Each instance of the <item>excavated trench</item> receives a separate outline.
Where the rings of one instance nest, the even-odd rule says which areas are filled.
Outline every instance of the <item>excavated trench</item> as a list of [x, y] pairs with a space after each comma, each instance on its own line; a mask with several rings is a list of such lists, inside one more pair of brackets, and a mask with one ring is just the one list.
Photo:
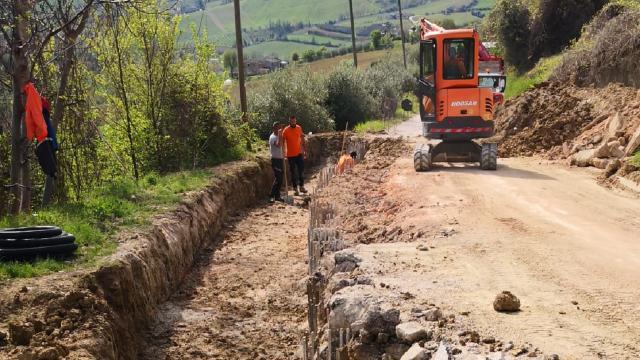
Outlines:
[[[221, 279], [216, 291], [226, 292], [231, 299], [238, 290], [238, 282], [251, 285], [250, 276], [259, 278], [271, 255], [243, 250], [243, 246], [252, 244], [239, 242], [240, 252], [258, 256], [253, 259], [243, 259], [233, 252], [237, 245], [224, 246], [236, 237], [246, 242], [253, 230], [233, 233], [228, 224], [243, 229], [251, 229], [251, 223], [261, 224], [260, 207], [245, 211], [266, 198], [272, 178], [269, 160], [264, 157], [257, 160], [224, 165], [217, 168], [215, 178], [207, 189], [191, 194], [173, 213], [154, 218], [151, 228], [140, 233], [123, 235], [117, 240], [120, 244], [117, 252], [108, 258], [104, 265], [94, 270], [82, 270], [67, 274], [58, 274], [35, 280], [16, 281], [0, 288], [0, 358], [68, 359], [135, 359], [148, 354], [148, 350], [167, 348], [164, 345], [140, 340], [160, 337], [153, 331], [161, 331], [165, 325], [175, 323], [175, 327], [166, 330], [171, 334], [184, 325], [172, 318], [172, 304], [198, 299], [198, 274], [206, 274], [204, 264], [230, 263], [237, 259], [255, 265], [250, 272], [240, 273], [236, 269], [222, 270], [226, 275], [241, 274], [237, 279]], [[330, 156], [336, 156], [343, 139], [339, 134], [312, 136], [308, 141], [309, 165], [319, 165]], [[212, 299], [213, 303], [219, 300], [225, 304], [218, 308], [179, 312], [181, 318], [202, 318], [215, 311], [246, 315], [252, 310], [233, 306], [235, 300]], [[300, 207], [282, 209], [277, 207], [272, 210], [285, 222], [293, 218], [306, 221], [306, 210]], [[283, 235], [269, 240], [276, 244], [287, 238], [289, 230], [285, 229]], [[265, 299], [267, 308], [279, 307], [273, 300]], [[259, 297], [265, 295], [256, 291], [246, 296]], [[288, 224], [288, 228], [298, 230], [307, 228]], [[294, 303], [292, 312], [297, 313], [299, 308]], [[275, 227], [281, 224], [269, 223], [264, 226]], [[267, 241], [261, 249], [265, 250], [270, 245]], [[282, 271], [289, 270], [285, 263]], [[216, 243], [215, 239], [225, 239]]]

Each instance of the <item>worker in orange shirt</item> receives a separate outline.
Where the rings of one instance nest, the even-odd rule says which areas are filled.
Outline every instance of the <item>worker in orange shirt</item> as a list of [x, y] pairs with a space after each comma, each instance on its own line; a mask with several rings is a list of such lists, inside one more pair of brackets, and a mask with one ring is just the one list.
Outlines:
[[303, 177], [304, 169], [304, 161], [306, 158], [305, 140], [304, 133], [300, 125], [297, 124], [297, 120], [295, 116], [290, 116], [289, 126], [284, 129], [282, 134], [285, 146], [285, 149], [291, 175], [291, 180], [294, 190], [295, 195], [299, 195], [301, 193], [307, 193], [307, 191], [304, 187], [304, 181]]

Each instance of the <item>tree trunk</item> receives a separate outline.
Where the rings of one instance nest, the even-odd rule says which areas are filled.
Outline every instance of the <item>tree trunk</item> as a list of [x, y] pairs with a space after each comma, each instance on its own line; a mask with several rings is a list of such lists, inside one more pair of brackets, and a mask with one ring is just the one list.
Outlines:
[[13, 18], [15, 31], [12, 32], [11, 54], [13, 65], [12, 79], [13, 83], [13, 109], [11, 127], [11, 169], [10, 173], [13, 198], [11, 213], [15, 215], [30, 208], [30, 201], [28, 159], [26, 155], [28, 143], [23, 135], [23, 123], [22, 119], [23, 105], [21, 89], [30, 79], [30, 69], [26, 51], [28, 13], [30, 9], [30, 2], [25, 2], [18, 0], [13, 0]]
[[[57, 131], [62, 120], [64, 112], [66, 99], [68, 93], [67, 89], [69, 77], [73, 62], [75, 38], [66, 35], [62, 45], [65, 50], [60, 69], [60, 81], [55, 100], [55, 103], [51, 119], [52, 126]], [[47, 206], [50, 204], [54, 189], [55, 179], [47, 175], [46, 175], [43, 193], [42, 205]]]

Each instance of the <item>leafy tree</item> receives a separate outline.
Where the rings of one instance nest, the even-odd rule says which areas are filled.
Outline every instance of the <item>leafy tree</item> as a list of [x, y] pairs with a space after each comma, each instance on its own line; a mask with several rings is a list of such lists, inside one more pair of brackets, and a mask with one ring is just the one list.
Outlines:
[[443, 19], [438, 21], [438, 25], [444, 28], [445, 29], [456, 29], [457, 27], [457, 26], [454, 20], [450, 18], [445, 18]]
[[228, 50], [224, 52], [223, 57], [223, 66], [227, 69], [229, 69], [229, 72], [233, 74], [234, 68], [235, 70], [238, 65], [238, 63], [236, 51], [232, 50]]
[[380, 30], [373, 30], [370, 34], [370, 43], [372, 48], [377, 50], [381, 48], [382, 44], [382, 34]]
[[300, 59], [300, 57], [298, 53], [293, 53], [292, 56], [292, 61], [294, 62], [298, 62]]
[[335, 125], [337, 130], [344, 129], [348, 121], [350, 129], [376, 114], [376, 107], [375, 102], [365, 85], [365, 77], [364, 73], [347, 64], [343, 64], [330, 73], [326, 80], [326, 86], [328, 94], [326, 106], [330, 114], [335, 120]]
[[381, 40], [381, 47], [384, 48], [392, 48], [393, 46], [393, 38], [391, 34], [389, 33], [388, 33], [384, 35]]
[[250, 93], [249, 102], [250, 112], [254, 114], [250, 117], [252, 126], [257, 130], [259, 135], [266, 138], [270, 133], [273, 122], [287, 122], [290, 115], [295, 115], [305, 132], [322, 132], [334, 130], [334, 123], [325, 107], [327, 96], [327, 91], [320, 76], [312, 73], [307, 67], [303, 68], [290, 67], [283, 70], [270, 74], [260, 88]]
[[308, 49], [303, 52], [302, 57], [305, 62], [310, 62], [314, 61], [316, 54], [314, 50], [312, 49]]
[[579, 37], [583, 26], [608, 2], [604, 0], [541, 0], [539, 4], [539, 10], [531, 25], [530, 48], [530, 53], [531, 59], [534, 63], [542, 57], [553, 55], [559, 52], [573, 40]]
[[531, 35], [529, 27], [530, 21], [530, 13], [527, 7], [519, 0], [500, 0], [496, 5], [490, 17], [495, 23], [495, 31], [498, 39], [502, 47], [505, 51], [505, 60], [514, 66], [520, 71], [526, 70], [530, 66], [530, 61], [528, 55], [529, 51], [529, 39]]

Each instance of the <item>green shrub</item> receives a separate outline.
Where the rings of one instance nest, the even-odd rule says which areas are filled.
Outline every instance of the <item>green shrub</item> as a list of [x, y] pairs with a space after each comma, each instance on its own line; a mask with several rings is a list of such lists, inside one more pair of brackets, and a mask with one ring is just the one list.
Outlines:
[[[407, 92], [412, 92], [415, 85], [415, 80], [409, 71], [405, 69], [400, 59], [387, 58], [372, 64], [370, 68], [365, 71], [364, 84], [367, 93], [371, 95], [376, 105], [373, 109], [375, 117], [383, 117], [384, 113], [390, 114], [394, 114], [398, 101], [400, 95]], [[385, 105], [390, 102], [395, 104], [392, 109], [385, 110]]]
[[492, 29], [500, 44], [504, 51], [505, 60], [519, 71], [524, 71], [531, 65], [528, 57], [529, 51], [529, 41], [531, 36], [530, 27], [530, 14], [529, 10], [521, 0], [500, 0], [496, 5], [487, 19], [491, 24]]
[[375, 115], [375, 103], [373, 98], [367, 91], [365, 84], [365, 75], [351, 66], [342, 64], [329, 74], [326, 80], [326, 86], [328, 95], [326, 105], [329, 112], [334, 119], [336, 129], [340, 130], [345, 128], [347, 121], [350, 128], [354, 128], [358, 124]]
[[630, 161], [632, 165], [637, 166], [635, 167], [640, 167], [640, 152], [636, 152], [632, 157]]
[[606, 4], [607, 0], [540, 0], [538, 12], [531, 25], [530, 49], [529, 56], [533, 62], [545, 56], [549, 56], [560, 52], [574, 40], [578, 38], [584, 25], [591, 20], [594, 15]]
[[290, 116], [294, 114], [305, 132], [326, 132], [334, 129], [334, 122], [326, 108], [324, 107], [327, 99], [327, 92], [322, 78], [318, 75], [311, 72], [307, 66], [295, 68], [293, 67], [276, 72], [267, 77], [263, 85], [251, 93], [249, 101], [251, 116], [251, 125], [257, 130], [260, 137], [265, 138], [270, 134], [273, 122], [287, 123]]

